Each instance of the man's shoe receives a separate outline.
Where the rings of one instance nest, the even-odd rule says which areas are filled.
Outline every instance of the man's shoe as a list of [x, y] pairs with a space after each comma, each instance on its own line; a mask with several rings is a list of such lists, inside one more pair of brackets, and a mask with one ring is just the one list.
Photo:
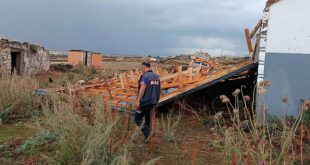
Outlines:
[[148, 144], [149, 142], [150, 136], [149, 136], [145, 138], [143, 142], [145, 143], [143, 144]]

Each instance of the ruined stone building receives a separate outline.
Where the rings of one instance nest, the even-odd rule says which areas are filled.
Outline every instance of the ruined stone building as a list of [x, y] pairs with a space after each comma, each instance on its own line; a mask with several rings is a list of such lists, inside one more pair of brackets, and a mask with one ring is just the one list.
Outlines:
[[35, 74], [49, 70], [50, 62], [48, 54], [48, 51], [44, 49], [44, 47], [37, 45], [24, 42], [11, 41], [7, 39], [0, 38], [0, 73], [5, 73], [3, 72], [12, 73], [16, 73], [20, 75], [31, 74]]

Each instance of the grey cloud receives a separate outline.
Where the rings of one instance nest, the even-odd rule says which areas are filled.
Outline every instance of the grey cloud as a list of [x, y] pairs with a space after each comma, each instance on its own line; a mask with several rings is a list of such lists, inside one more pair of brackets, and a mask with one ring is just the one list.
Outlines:
[[260, 18], [265, 1], [249, 0], [223, 0], [219, 1], [209, 0], [103, 0], [29, 0], [25, 1], [15, 0], [0, 0], [0, 35], [44, 44], [47, 48], [57, 50], [80, 49], [87, 49], [106, 53], [129, 54], [143, 54], [166, 55], [170, 54], [194, 51], [198, 49], [204, 49], [215, 54], [221, 54], [226, 53], [239, 55], [246, 54], [246, 47], [243, 35], [243, 28], [253, 25]]

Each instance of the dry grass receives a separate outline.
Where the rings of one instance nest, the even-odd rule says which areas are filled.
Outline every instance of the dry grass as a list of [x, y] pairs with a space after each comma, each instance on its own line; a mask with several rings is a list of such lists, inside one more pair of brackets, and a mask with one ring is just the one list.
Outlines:
[[36, 99], [32, 94], [32, 90], [37, 88], [39, 86], [38, 85], [37, 81], [33, 78], [29, 76], [23, 76], [23, 77], [16, 75], [3, 74], [0, 80], [0, 123], [3, 122], [9, 122], [9, 120], [18, 119], [24, 118], [32, 112], [37, 110], [38, 108], [38, 104], [36, 104]]
[[[132, 141], [137, 131], [133, 130], [127, 131], [129, 129], [126, 125], [127, 119], [121, 120], [118, 115], [119, 114], [105, 108], [104, 104], [100, 98], [90, 98], [85, 105], [85, 98], [79, 98], [67, 95], [55, 94], [45, 99], [42, 104], [43, 112], [43, 117], [39, 126], [39, 130], [46, 130], [53, 133], [56, 137], [55, 141], [52, 143], [51, 152], [45, 155], [41, 163], [56, 164], [70, 164], [93, 165], [108, 164], [123, 165], [132, 164], [132, 158], [130, 153], [127, 148], [133, 145]], [[127, 137], [121, 145], [119, 144], [121, 136], [125, 131]], [[156, 160], [157, 159], [147, 162], [153, 165]], [[85, 107], [91, 110], [92, 111], [85, 111]], [[92, 112], [92, 115], [87, 114]]]
[[[114, 62], [104, 61], [102, 64], [102, 72], [106, 74], [106, 75], [113, 76], [114, 73], [119, 73], [136, 69], [141, 67], [141, 65], [142, 61], [130, 61], [118, 62]], [[176, 61], [170, 61], [163, 63], [151, 62], [151, 66], [154, 68], [155, 67], [159, 67], [164, 68], [170, 70], [170, 69], [175, 67], [178, 62]], [[188, 64], [189, 62], [190, 61], [185, 61], [182, 63]]]
[[79, 111], [76, 106], [77, 99], [70, 96], [53, 95], [53, 96], [47, 99], [43, 106], [44, 118], [42, 124], [41, 129], [46, 129], [57, 134], [57, 140], [55, 146], [55, 152], [47, 159], [50, 163], [61, 164], [109, 164], [117, 156], [112, 153], [111, 147], [114, 145], [111, 143], [112, 133], [117, 121], [117, 118], [113, 119], [109, 114], [104, 111], [102, 102], [98, 99], [94, 99], [90, 106], [96, 116], [91, 123], [86, 117], [81, 117], [80, 111]]
[[[292, 121], [292, 125], [287, 125], [287, 122], [285, 118], [280, 120], [277, 125], [267, 120], [267, 112], [263, 106], [262, 116], [256, 116], [251, 107], [250, 98], [249, 96], [244, 96], [242, 89], [236, 89], [232, 94], [234, 97], [234, 103], [227, 97], [223, 95], [220, 97], [223, 103], [226, 105], [230, 118], [229, 120], [224, 120], [221, 114], [216, 114], [215, 116], [217, 124], [217, 136], [222, 145], [221, 146], [222, 152], [227, 156], [226, 163], [235, 164], [292, 164], [304, 162], [297, 157], [302, 157], [302, 152], [298, 152], [297, 148], [298, 146], [295, 140], [298, 136], [298, 132], [304, 111], [302, 109], [294, 121]], [[263, 102], [265, 92], [270, 84], [265, 82], [260, 84], [258, 92], [259, 100]], [[241, 120], [240, 115], [242, 111], [246, 120]], [[244, 107], [240, 107], [239, 100], [243, 101]], [[285, 99], [282, 104], [286, 104]]]
[[176, 130], [181, 118], [181, 117], [180, 113], [177, 117], [172, 117], [172, 113], [170, 113], [165, 117], [162, 115], [161, 123], [162, 121], [162, 131], [164, 136], [162, 137], [168, 142], [175, 142], [176, 140], [176, 135], [175, 137]]
[[102, 69], [106, 71], [105, 72], [109, 73], [113, 73], [122, 72], [135, 69], [139, 68], [141, 64], [141, 62], [112, 62], [104, 61], [102, 65]]

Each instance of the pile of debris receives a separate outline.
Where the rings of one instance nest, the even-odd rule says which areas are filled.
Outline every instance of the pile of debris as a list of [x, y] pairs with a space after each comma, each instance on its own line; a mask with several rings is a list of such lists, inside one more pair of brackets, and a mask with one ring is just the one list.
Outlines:
[[[185, 71], [181, 65], [177, 66], [172, 72], [158, 67], [153, 68], [153, 71], [160, 75], [162, 94], [158, 105], [163, 105], [169, 102], [177, 99], [181, 97], [206, 88], [216, 83], [242, 73], [257, 66], [258, 65], [252, 63], [249, 59], [244, 58], [234, 62], [228, 62], [224, 60], [213, 58], [207, 54], [204, 54], [204, 58], [195, 56], [189, 64]], [[84, 95], [88, 96], [92, 95], [101, 96], [103, 100], [111, 105], [112, 109], [122, 110], [131, 108], [137, 97], [138, 87], [137, 82], [142, 72], [138, 69], [116, 75], [110, 79], [103, 78], [105, 77], [95, 79], [91, 85], [78, 85], [70, 87], [55, 89], [49, 89], [49, 91], [64, 92], [74, 95]]]

